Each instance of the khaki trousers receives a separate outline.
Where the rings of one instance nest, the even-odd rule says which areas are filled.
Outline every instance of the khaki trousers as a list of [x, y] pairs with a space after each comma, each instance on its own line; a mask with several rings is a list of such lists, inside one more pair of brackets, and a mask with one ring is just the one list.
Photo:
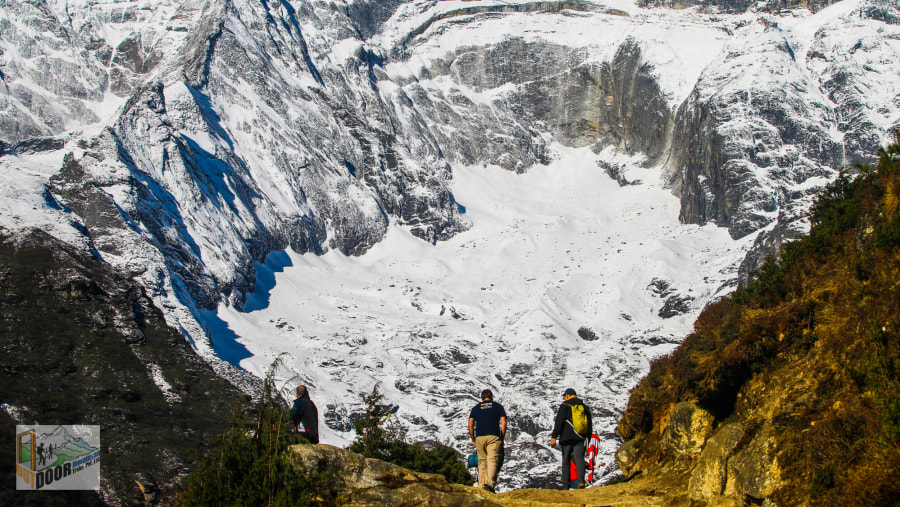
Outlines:
[[486, 485], [492, 488], [495, 486], [500, 467], [502, 466], [504, 450], [502, 441], [499, 436], [489, 435], [477, 437], [475, 441], [476, 452], [478, 456], [478, 486], [482, 487]]

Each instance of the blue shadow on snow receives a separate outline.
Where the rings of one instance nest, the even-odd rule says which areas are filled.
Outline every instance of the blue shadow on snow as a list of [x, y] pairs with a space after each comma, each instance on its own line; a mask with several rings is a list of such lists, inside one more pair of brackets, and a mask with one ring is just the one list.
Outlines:
[[270, 303], [271, 291], [276, 285], [276, 278], [275, 274], [283, 272], [285, 268], [293, 265], [289, 256], [286, 251], [277, 251], [269, 254], [265, 260], [265, 264], [256, 263], [256, 284], [254, 293], [247, 295], [244, 307], [244, 312], [247, 313], [264, 309], [268, 307]]
[[240, 369], [245, 369], [240, 366], [241, 361], [253, 356], [245, 346], [238, 341], [239, 336], [229, 328], [228, 324], [217, 315], [215, 311], [199, 311], [200, 316], [212, 342], [213, 350], [219, 358], [228, 362]]

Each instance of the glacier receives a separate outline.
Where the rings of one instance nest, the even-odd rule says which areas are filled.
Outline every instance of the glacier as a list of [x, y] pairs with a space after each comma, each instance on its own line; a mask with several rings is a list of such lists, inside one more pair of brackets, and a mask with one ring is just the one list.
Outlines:
[[[349, 421], [361, 410], [360, 397], [377, 385], [386, 402], [400, 406], [395, 417], [413, 439], [436, 440], [472, 453], [466, 428], [468, 414], [482, 388], [491, 388], [512, 420], [507, 438], [507, 473], [501, 473], [501, 489], [555, 484], [559, 460], [549, 446], [549, 431], [564, 388], [575, 387], [593, 410], [595, 430], [604, 442], [602, 456], [607, 474], [615, 472], [613, 454], [621, 443], [613, 430], [633, 384], [648, 370], [650, 358], [670, 352], [690, 330], [698, 307], [729, 290], [739, 262], [753, 238], [733, 241], [724, 228], [678, 223], [678, 203], [652, 173], [641, 175], [657, 182], [621, 187], [598, 166], [591, 150], [554, 146], [560, 158], [519, 175], [497, 167], [465, 166], [455, 169], [452, 188], [474, 226], [436, 246], [422, 241], [397, 224], [366, 255], [354, 257], [332, 250], [318, 257], [280, 251], [258, 266], [257, 288], [241, 310], [222, 303], [213, 317], [225, 338], [216, 350], [260, 377], [278, 360], [275, 379], [287, 392], [299, 383], [309, 386], [327, 424], [322, 441], [344, 446], [355, 438]], [[681, 300], [687, 307], [674, 316], [662, 314], [667, 302]]]

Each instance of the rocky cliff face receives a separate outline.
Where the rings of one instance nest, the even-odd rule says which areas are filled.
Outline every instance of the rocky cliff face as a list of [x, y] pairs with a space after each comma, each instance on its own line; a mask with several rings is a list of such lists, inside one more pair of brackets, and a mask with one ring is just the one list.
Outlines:
[[[513, 89], [503, 97], [510, 110], [508, 115], [549, 129], [555, 139], [569, 146], [591, 146], [599, 150], [612, 145], [626, 152], [644, 154], [650, 158], [658, 158], [666, 146], [665, 134], [670, 118], [670, 112], [652, 70], [642, 59], [642, 47], [638, 40], [628, 39], [618, 46], [610, 62], [590, 62], [588, 50], [578, 50], [558, 45], [508, 38], [495, 46], [460, 48], [449, 62], [441, 61], [440, 65], [448, 69], [455, 83], [479, 91], [513, 85]], [[540, 159], [520, 161], [517, 167], [521, 170]]]
[[[47, 92], [81, 98], [55, 122], [36, 101], [13, 93], [23, 81], [49, 81], [15, 59], [3, 79], [12, 85], [7, 104], [20, 110], [30, 105], [32, 114], [7, 114], [4, 135], [12, 144], [39, 134], [59, 134], [70, 119], [97, 120], [81, 112], [108, 92], [129, 97], [114, 122], [96, 136], [82, 138], [51, 188], [89, 230], [99, 253], [122, 269], [165, 291], [153, 281], [168, 278], [187, 306], [211, 310], [222, 296], [239, 305], [254, 279], [252, 264], [270, 252], [290, 247], [302, 253], [334, 248], [351, 255], [363, 253], [383, 236], [388, 219], [402, 221], [421, 239], [435, 242], [467, 227], [446, 184], [452, 175], [435, 139], [414, 120], [420, 114], [403, 103], [390, 104], [377, 94], [371, 69], [378, 57], [361, 49], [346, 62], [314, 64], [298, 19], [347, 35], [354, 26], [339, 10], [305, 8], [299, 13], [290, 5], [212, 3], [146, 8], [100, 4], [90, 11], [77, 11], [48, 40], [33, 37], [42, 25], [61, 26], [56, 10], [42, 3], [9, 5], [11, 32], [23, 47], [50, 43], [78, 52], [79, 60], [57, 64], [39, 55], [51, 49], [35, 49], [36, 57], [21, 62], [46, 65], [44, 72], [62, 72], [61, 82], [75, 81], [69, 88]], [[93, 81], [65, 78], [71, 66], [103, 76]], [[130, 33], [112, 49], [110, 25]], [[412, 115], [413, 121], [401, 124], [392, 119], [399, 115]]]
[[[390, 220], [402, 222], [426, 242], [445, 239], [469, 226], [447, 186], [453, 163], [490, 163], [520, 172], [548, 161], [547, 135], [564, 144], [641, 155], [648, 165], [664, 163], [682, 203], [681, 220], [692, 223], [716, 222], [738, 238], [800, 217], [816, 189], [846, 163], [865, 158], [897, 122], [896, 104], [865, 99], [870, 90], [893, 92], [897, 78], [887, 67], [892, 50], [876, 24], [896, 18], [895, 6], [861, 4], [854, 17], [835, 18], [808, 38], [798, 30], [784, 32], [775, 18], [736, 16], [718, 21], [728, 40], [683, 99], [662, 77], [666, 61], [647, 34], [636, 33], [603, 48], [588, 43], [576, 46], [512, 34], [489, 43], [461, 44], [429, 59], [415, 72], [397, 72], [397, 63], [408, 69], [422, 48], [452, 25], [460, 31], [491, 17], [544, 12], [614, 19], [628, 14], [587, 2], [519, 2], [429, 11], [429, 4], [397, 2], [349, 2], [345, 7], [320, 4], [200, 2], [162, 3], [150, 9], [133, 4], [92, 3], [90, 7], [61, 2], [3, 2], [6, 52], [0, 133], [9, 153], [69, 150], [83, 169], [55, 182], [57, 195], [91, 230], [95, 220], [73, 201], [72, 186], [89, 186], [109, 196], [122, 215], [115, 227], [107, 220], [95, 234], [99, 251], [158, 291], [177, 291], [186, 306], [210, 310], [221, 297], [238, 306], [254, 280], [253, 262], [286, 246], [305, 253], [334, 248], [353, 256], [364, 252], [382, 237]], [[105, 108], [116, 105], [115, 97], [128, 99], [100, 134], [71, 133], [72, 127], [98, 125]], [[840, 34], [852, 28], [859, 35], [851, 41]], [[747, 11], [747, 6], [729, 5], [728, 11]], [[392, 15], [398, 26], [384, 29]]]
[[829, 130], [831, 111], [795, 61], [793, 51], [783, 37], [776, 32], [762, 38], [753, 46], [725, 50], [724, 59], [708, 67], [697, 86], [677, 112], [673, 150], [676, 184], [681, 190], [681, 220], [694, 223], [714, 222], [728, 227], [733, 237], [742, 237], [768, 226], [779, 213], [779, 208], [803, 201], [805, 192], [799, 189], [815, 179], [828, 179], [844, 163], [842, 145], [833, 140]]
[[835, 0], [777, 0], [754, 3], [746, 0], [639, 0], [639, 5], [646, 7], [654, 7], [663, 6], [680, 9], [695, 7], [715, 12], [736, 13], [744, 12], [753, 7], [765, 12], [777, 12], [784, 9], [808, 8], [814, 12], [835, 3]]

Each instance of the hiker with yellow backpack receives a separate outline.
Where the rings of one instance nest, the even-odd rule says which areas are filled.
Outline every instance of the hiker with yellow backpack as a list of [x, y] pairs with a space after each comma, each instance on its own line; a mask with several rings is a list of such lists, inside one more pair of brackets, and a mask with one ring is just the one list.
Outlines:
[[[578, 398], [574, 389], [568, 387], [563, 394], [564, 400], [557, 412], [554, 426], [551, 436], [550, 445], [555, 446], [558, 438], [562, 452], [562, 471], [563, 489], [570, 489], [574, 486], [580, 489], [586, 487], [584, 478], [585, 472], [585, 440], [593, 434], [592, 420], [589, 408]], [[576, 466], [576, 477], [571, 477], [570, 462], [574, 462]]]

